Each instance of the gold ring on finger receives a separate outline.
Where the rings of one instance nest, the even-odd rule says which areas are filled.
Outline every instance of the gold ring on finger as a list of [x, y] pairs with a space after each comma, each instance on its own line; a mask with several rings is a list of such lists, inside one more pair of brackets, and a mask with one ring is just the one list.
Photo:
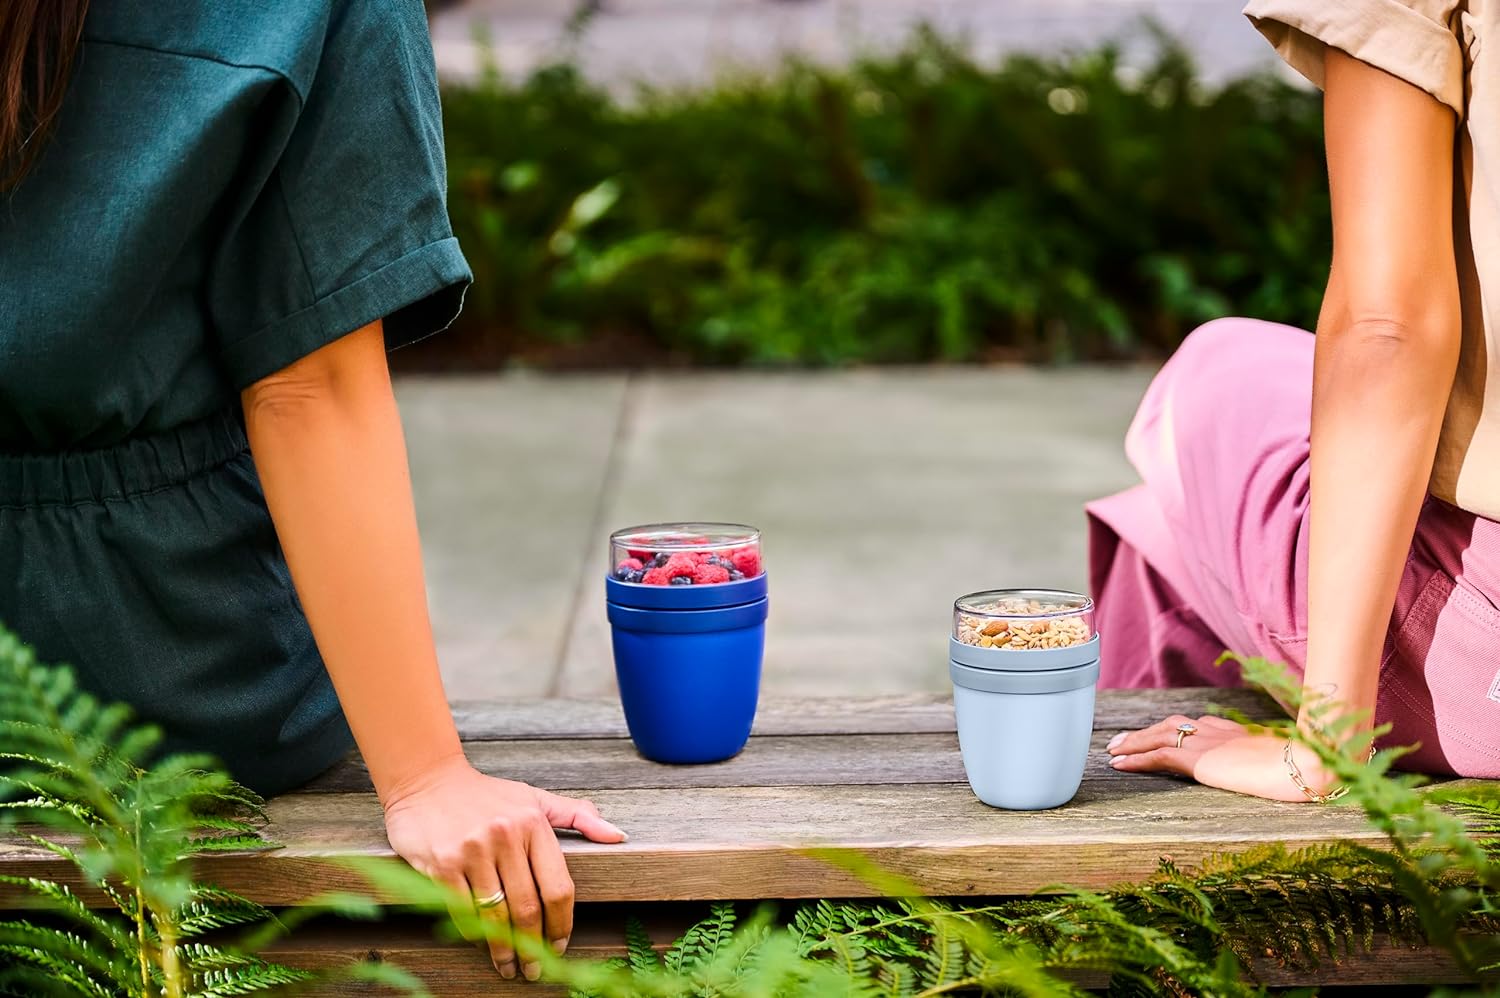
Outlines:
[[1175, 747], [1181, 749], [1185, 737], [1198, 733], [1197, 726], [1188, 722], [1177, 725], [1176, 730], [1177, 734]]

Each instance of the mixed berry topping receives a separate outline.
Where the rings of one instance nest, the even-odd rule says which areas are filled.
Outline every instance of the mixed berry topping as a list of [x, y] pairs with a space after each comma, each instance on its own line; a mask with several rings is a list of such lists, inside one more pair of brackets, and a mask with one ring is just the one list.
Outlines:
[[[756, 544], [712, 550], [688, 551], [654, 551], [643, 548], [630, 547], [626, 551], [628, 556], [616, 563], [612, 574], [617, 581], [650, 585], [713, 585], [753, 578], [763, 573], [760, 554]], [[673, 546], [712, 543], [707, 537], [656, 538], [658, 542], [670, 542]]]

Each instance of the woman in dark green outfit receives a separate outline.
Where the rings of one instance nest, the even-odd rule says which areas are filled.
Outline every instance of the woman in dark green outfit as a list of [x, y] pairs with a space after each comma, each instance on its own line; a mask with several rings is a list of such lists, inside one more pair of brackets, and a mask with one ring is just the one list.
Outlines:
[[[572, 886], [552, 828], [571, 827], [600, 842], [624, 839], [591, 805], [478, 773], [465, 761], [442, 690], [429, 626], [404, 447], [383, 353], [448, 325], [471, 277], [445, 217], [443, 146], [432, 54], [420, 0], [220, 0], [207, 4], [83, 0], [6, 0], [0, 7], [0, 567], [0, 618], [49, 660], [72, 662], [84, 684], [104, 698], [128, 701], [167, 731], [172, 747], [214, 751], [241, 780], [269, 794], [306, 782], [357, 743], [383, 804], [391, 846], [416, 867], [471, 894], [486, 913], [564, 948], [572, 926]], [[510, 944], [491, 948], [502, 975], [518, 971]]]

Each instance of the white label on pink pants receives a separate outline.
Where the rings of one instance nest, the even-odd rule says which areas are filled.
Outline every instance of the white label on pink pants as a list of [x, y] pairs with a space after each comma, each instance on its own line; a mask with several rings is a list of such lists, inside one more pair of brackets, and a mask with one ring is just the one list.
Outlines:
[[1500, 672], [1497, 673], [1488, 691], [1487, 699], [1495, 702], [1500, 703]]

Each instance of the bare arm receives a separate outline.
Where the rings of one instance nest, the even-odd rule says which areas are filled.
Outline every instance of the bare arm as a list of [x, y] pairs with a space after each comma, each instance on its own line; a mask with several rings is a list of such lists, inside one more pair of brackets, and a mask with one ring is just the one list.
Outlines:
[[[1455, 114], [1422, 90], [1331, 48], [1325, 64], [1325, 133], [1333, 211], [1334, 259], [1316, 337], [1311, 422], [1309, 614], [1305, 691], [1329, 697], [1338, 708], [1369, 717], [1375, 706], [1383, 645], [1397, 591], [1429, 480], [1447, 400], [1455, 374], [1461, 334], [1452, 226]], [[1144, 730], [1119, 735], [1109, 746], [1117, 770], [1175, 772], [1224, 789], [1294, 802], [1308, 799], [1291, 779], [1283, 757], [1285, 742], [1220, 718], [1197, 718], [1198, 732], [1178, 745], [1176, 716]], [[1301, 775], [1315, 793], [1327, 793], [1333, 779], [1300, 747], [1295, 753]]]
[[[478, 773], [467, 763], [442, 689], [427, 610], [419, 544], [403, 436], [386, 365], [382, 325], [378, 322], [353, 332], [248, 388], [242, 398], [252, 452], [300, 600], [386, 813], [387, 833], [393, 848], [415, 867], [461, 890], [483, 898], [503, 888], [509, 907], [494, 911], [511, 919], [518, 930], [564, 947], [571, 932], [573, 887], [552, 827], [575, 828], [596, 841], [619, 842], [625, 836], [599, 817], [592, 805]], [[514, 950], [506, 941], [491, 946], [496, 965], [504, 976], [516, 975]], [[522, 968], [530, 978], [538, 968], [529, 962]]]
[[427, 608], [423, 573], [403, 435], [385, 363], [381, 329], [378, 323], [339, 340], [249, 388], [243, 399], [252, 452], [298, 593], [377, 791], [385, 802], [435, 768], [464, 758], [441, 684]]
[[1433, 464], [1438, 436], [1455, 373], [1460, 339], [1459, 302], [1452, 229], [1455, 114], [1427, 93], [1339, 52], [1329, 51], [1326, 66], [1325, 131], [1333, 210], [1334, 252], [1332, 272], [1319, 323], [1315, 357], [1312, 417], [1308, 656], [1305, 679], [1308, 691], [1328, 693], [1351, 710], [1373, 712], [1384, 636]]

